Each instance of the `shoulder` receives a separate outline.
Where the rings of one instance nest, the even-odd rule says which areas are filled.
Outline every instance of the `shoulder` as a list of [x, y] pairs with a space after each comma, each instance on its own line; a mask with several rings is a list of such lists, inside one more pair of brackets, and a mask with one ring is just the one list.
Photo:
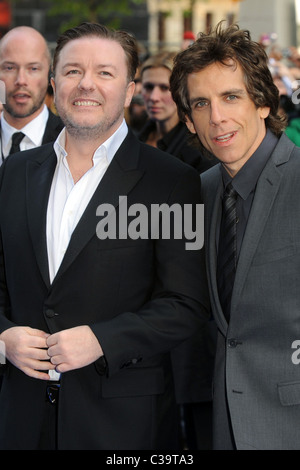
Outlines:
[[63, 128], [63, 123], [60, 117], [52, 112], [53, 111], [49, 110], [49, 113], [47, 121], [47, 125], [51, 124], [56, 125], [61, 125]]
[[220, 164], [221, 163], [217, 163], [217, 164], [207, 170], [200, 175], [202, 186], [203, 188], [208, 190], [213, 187], [214, 187], [214, 185], [219, 183], [221, 177]]
[[49, 110], [49, 114], [48, 119], [46, 125], [42, 143], [44, 144], [55, 140], [58, 135], [64, 127], [64, 124], [59, 116], [54, 114], [54, 113]]
[[120, 150], [122, 154], [121, 156], [122, 160], [127, 162], [131, 159], [133, 161], [137, 158], [139, 168], [146, 171], [156, 173], [157, 176], [162, 173], [170, 176], [173, 174], [178, 174], [188, 172], [196, 174], [199, 179], [199, 176], [196, 170], [172, 155], [164, 151], [140, 141], [130, 130]]
[[38, 164], [42, 164], [44, 160], [50, 156], [55, 154], [53, 146], [53, 141], [52, 143], [48, 143], [32, 149], [18, 152], [6, 158], [1, 168], [10, 169], [13, 171], [21, 170], [23, 168], [27, 166], [27, 162], [32, 161]]

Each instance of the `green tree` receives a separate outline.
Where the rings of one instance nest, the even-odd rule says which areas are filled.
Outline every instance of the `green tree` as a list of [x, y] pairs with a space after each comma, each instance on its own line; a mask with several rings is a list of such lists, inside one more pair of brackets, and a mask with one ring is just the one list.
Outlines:
[[107, 25], [114, 28], [118, 28], [120, 23], [121, 17], [131, 15], [134, 11], [135, 6], [144, 2], [146, 0], [62, 0], [44, 0], [49, 3], [49, 6], [48, 14], [52, 16], [62, 16], [67, 19], [61, 23], [60, 28], [62, 30], [77, 25], [84, 21], [105, 23]]

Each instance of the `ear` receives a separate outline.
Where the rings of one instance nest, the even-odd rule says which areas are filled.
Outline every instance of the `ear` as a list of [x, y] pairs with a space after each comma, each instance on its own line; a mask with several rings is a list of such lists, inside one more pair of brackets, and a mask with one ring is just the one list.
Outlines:
[[262, 119], [266, 119], [269, 116], [270, 112], [270, 108], [268, 107], [263, 107], [259, 108], [260, 110], [260, 116]]
[[186, 125], [187, 127], [191, 133], [196, 134], [196, 131], [193, 123], [190, 118], [186, 115], [185, 114], [186, 120]]
[[126, 92], [125, 104], [124, 105], [125, 108], [130, 106], [131, 101], [135, 90], [135, 83], [136, 82], [132, 81], [128, 84]]
[[54, 95], [55, 97], [55, 90], [56, 90], [55, 86], [55, 82], [53, 76], [51, 76], [50, 79], [50, 83], [53, 89]]

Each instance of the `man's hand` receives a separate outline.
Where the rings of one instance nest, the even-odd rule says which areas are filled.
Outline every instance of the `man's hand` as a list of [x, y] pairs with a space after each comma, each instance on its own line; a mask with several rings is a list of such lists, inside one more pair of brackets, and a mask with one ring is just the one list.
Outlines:
[[48, 354], [50, 357], [51, 363], [55, 366], [55, 370], [60, 373], [83, 367], [92, 363], [104, 354], [96, 337], [88, 325], [84, 325], [60, 331], [52, 335], [47, 338]]
[[56, 367], [50, 362], [47, 350], [48, 346], [46, 340], [49, 335], [43, 331], [27, 327], [23, 327], [12, 327], [2, 332], [0, 339], [5, 343], [6, 357], [9, 361], [27, 375], [34, 378], [45, 380], [49, 380], [49, 374], [41, 371], [46, 371], [54, 369]]

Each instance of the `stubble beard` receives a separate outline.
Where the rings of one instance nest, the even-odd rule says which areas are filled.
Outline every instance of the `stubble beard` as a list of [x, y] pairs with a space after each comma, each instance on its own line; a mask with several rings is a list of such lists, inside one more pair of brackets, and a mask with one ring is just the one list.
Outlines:
[[32, 106], [29, 108], [22, 110], [24, 111], [16, 110], [14, 106], [10, 105], [9, 99], [7, 99], [7, 102], [2, 106], [5, 110], [11, 117], [16, 118], [24, 118], [28, 117], [32, 115], [42, 107], [44, 103], [44, 97], [46, 93], [44, 94], [40, 94], [33, 102]]
[[109, 117], [105, 116], [94, 125], [87, 125], [80, 123], [76, 121], [67, 113], [62, 110], [58, 109], [58, 113], [64, 124], [68, 133], [76, 140], [83, 140], [87, 141], [96, 140], [100, 139], [102, 136], [106, 136], [114, 126], [119, 119], [122, 111], [121, 108], [119, 113], [115, 113], [114, 115]]

